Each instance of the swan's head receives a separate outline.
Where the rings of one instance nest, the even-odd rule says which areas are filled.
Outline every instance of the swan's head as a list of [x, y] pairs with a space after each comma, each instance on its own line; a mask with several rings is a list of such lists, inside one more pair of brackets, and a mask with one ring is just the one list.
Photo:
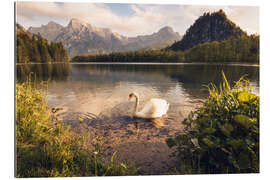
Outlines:
[[134, 97], [138, 98], [138, 94], [134, 92], [133, 92], [129, 94], [129, 100], [130, 100]]

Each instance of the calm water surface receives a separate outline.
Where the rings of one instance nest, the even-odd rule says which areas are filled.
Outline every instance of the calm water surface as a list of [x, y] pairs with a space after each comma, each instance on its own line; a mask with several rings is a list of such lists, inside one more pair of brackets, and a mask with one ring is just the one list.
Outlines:
[[221, 81], [221, 71], [223, 70], [231, 84], [242, 76], [247, 75], [253, 86], [253, 92], [259, 95], [259, 66], [256, 65], [218, 64], [128, 64], [37, 64], [33, 65], [17, 65], [17, 79], [22, 82], [31, 71], [35, 72], [37, 80], [50, 80], [48, 92], [48, 103], [50, 107], [64, 107], [67, 111], [71, 112], [92, 113], [96, 115], [111, 115], [113, 114], [130, 115], [134, 102], [128, 102], [128, 96], [130, 92], [138, 92], [142, 104], [151, 98], [156, 97], [166, 99], [171, 105], [170, 112], [176, 116], [180, 114], [184, 116], [206, 98], [208, 93], [204, 86], [212, 82], [218, 85]]

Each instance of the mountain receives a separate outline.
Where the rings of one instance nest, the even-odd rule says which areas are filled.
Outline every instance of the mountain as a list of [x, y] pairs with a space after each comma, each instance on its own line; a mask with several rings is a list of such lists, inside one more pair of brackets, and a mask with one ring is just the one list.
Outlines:
[[54, 22], [50, 22], [46, 25], [42, 25], [41, 27], [30, 27], [29, 31], [35, 34], [39, 34], [49, 40], [55, 42], [62, 42], [69, 52], [70, 56], [74, 56], [79, 54], [96, 53], [100, 54], [101, 53], [120, 52], [135, 51], [151, 47], [159, 48], [163, 48], [181, 39], [180, 35], [176, 32], [174, 32], [172, 28], [167, 26], [167, 27], [162, 28], [157, 32], [150, 35], [144, 35], [133, 37], [127, 37], [119, 34], [115, 32], [108, 28], [100, 28], [74, 18], [70, 20], [70, 21], [66, 27], [64, 27]]
[[50, 41], [53, 41], [61, 32], [64, 27], [59, 24], [56, 23], [52, 21], [50, 21], [47, 25], [43, 25], [40, 27], [29, 27], [28, 31], [34, 34], [39, 34], [43, 37]]
[[247, 36], [246, 32], [243, 31], [231, 21], [229, 20], [223, 10], [219, 10], [218, 12], [208, 13], [204, 13], [204, 15], [198, 18], [192, 26], [187, 30], [185, 34], [181, 40], [175, 43], [168, 48], [166, 49], [173, 50], [185, 50], [190, 48], [194, 46], [195, 45], [205, 43], [203, 42], [219, 41], [219, 42], [231, 36], [235, 37], [239, 37], [243, 35]]

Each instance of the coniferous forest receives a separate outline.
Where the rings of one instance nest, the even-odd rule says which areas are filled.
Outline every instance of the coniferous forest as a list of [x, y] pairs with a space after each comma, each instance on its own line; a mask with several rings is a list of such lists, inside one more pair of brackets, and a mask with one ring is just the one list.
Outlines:
[[69, 58], [67, 50], [66, 50], [61, 42], [58, 43], [50, 42], [38, 35], [36, 36], [24, 30], [21, 26], [17, 24], [16, 41], [16, 42], [17, 63], [40, 63], [61, 62], [68, 62]]
[[237, 38], [232, 36], [220, 42], [216, 41], [208, 42], [196, 45], [189, 49], [183, 51], [179, 50], [175, 51], [171, 50], [150, 50], [146, 51], [126, 52], [115, 52], [108, 54], [88, 54], [75, 56], [72, 60], [74, 62], [242, 62], [259, 63], [259, 35], [251, 35], [249, 36], [242, 36]]

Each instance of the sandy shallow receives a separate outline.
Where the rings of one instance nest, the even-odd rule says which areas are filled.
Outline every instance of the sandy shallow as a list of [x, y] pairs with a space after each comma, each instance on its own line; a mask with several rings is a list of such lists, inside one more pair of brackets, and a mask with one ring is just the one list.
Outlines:
[[196, 104], [192, 103], [180, 106], [177, 104], [171, 104], [168, 113], [168, 117], [161, 119], [147, 120], [131, 118], [131, 112], [134, 105], [133, 103], [124, 103], [111, 107], [105, 108], [98, 114], [87, 112], [83, 108], [81, 111], [76, 108], [74, 110], [63, 107], [63, 111], [56, 115], [65, 123], [71, 125], [72, 130], [80, 134], [85, 134], [89, 143], [89, 149], [94, 138], [98, 136], [103, 138], [102, 139], [105, 155], [108, 159], [112, 154], [113, 152], [117, 151], [117, 159], [121, 161], [125, 161], [138, 167], [138, 173], [142, 175], [151, 175], [174, 174], [176, 173], [174, 169], [177, 165], [174, 157], [169, 157], [173, 150], [168, 148], [166, 144], [166, 138], [173, 137], [183, 132], [182, 120], [187, 116], [190, 111], [195, 109], [199, 104]]

